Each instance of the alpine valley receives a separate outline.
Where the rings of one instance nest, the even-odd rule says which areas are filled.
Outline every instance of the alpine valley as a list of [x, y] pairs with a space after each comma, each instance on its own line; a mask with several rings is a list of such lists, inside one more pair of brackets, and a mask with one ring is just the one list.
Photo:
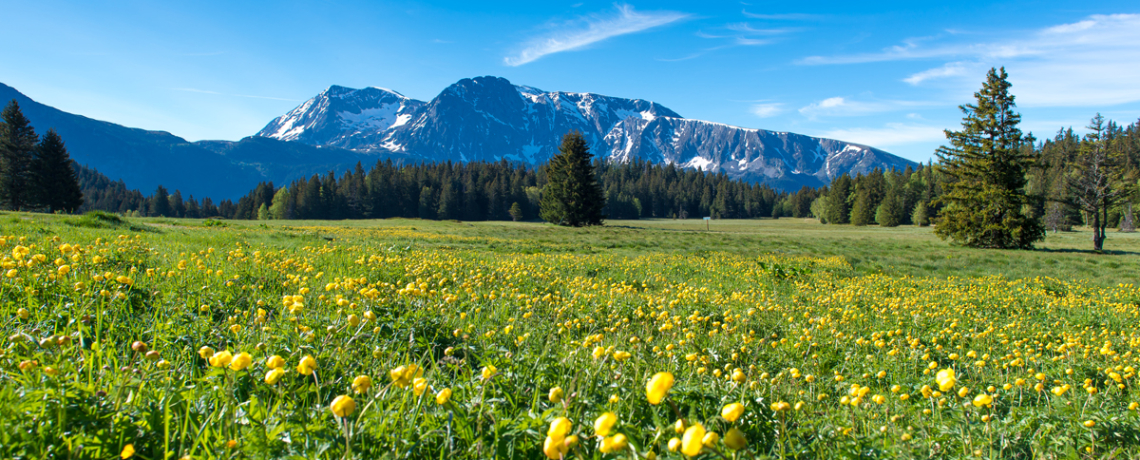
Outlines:
[[734, 178], [788, 190], [825, 185], [842, 173], [859, 174], [878, 168], [905, 169], [911, 161], [865, 145], [790, 133], [736, 127], [712, 122], [688, 119], [657, 103], [585, 93], [547, 92], [531, 87], [514, 85], [502, 78], [488, 76], [459, 80], [428, 102], [410, 99], [395, 91], [379, 88], [353, 89], [334, 85], [273, 121], [255, 135], [238, 141], [188, 141], [168, 133], [135, 129], [71, 114], [34, 102], [12, 88], [0, 84], [0, 101], [16, 99], [39, 133], [54, 127], [63, 137], [73, 158], [114, 178], [122, 178], [128, 186], [149, 192], [160, 184], [192, 195], [235, 199], [263, 180], [281, 184], [300, 177], [347, 170], [360, 161], [366, 165], [385, 159], [408, 162], [512, 161], [539, 166], [555, 154], [562, 135], [573, 130], [580, 131], [590, 144], [591, 152], [609, 161], [622, 162], [637, 159], [723, 173]]

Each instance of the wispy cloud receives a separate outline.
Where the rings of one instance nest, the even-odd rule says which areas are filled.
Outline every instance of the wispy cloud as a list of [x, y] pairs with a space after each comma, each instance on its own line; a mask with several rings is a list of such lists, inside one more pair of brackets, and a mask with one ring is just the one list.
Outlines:
[[792, 28], [788, 27], [784, 28], [762, 28], [760, 29], [751, 27], [751, 25], [746, 23], [732, 23], [725, 26], [727, 29], [745, 34], [756, 35], [778, 35], [793, 32], [799, 30], [798, 28]]
[[871, 53], [830, 56], [812, 56], [797, 61], [803, 65], [829, 65], [900, 61], [945, 61], [938, 66], [909, 75], [902, 80], [914, 86], [937, 80], [948, 80], [962, 85], [977, 84], [989, 67], [1006, 66], [1019, 104], [1028, 106], [1059, 107], [1105, 106], [1140, 101], [1140, 40], [1140, 14], [1091, 15], [1079, 21], [1031, 31], [1018, 32], [1005, 39], [986, 42], [946, 42], [963, 37], [942, 37], [926, 40], [908, 40], [899, 45]]
[[687, 14], [669, 11], [638, 12], [628, 5], [618, 5], [616, 14], [606, 15], [592, 15], [551, 27], [551, 30], [526, 42], [518, 53], [504, 58], [504, 63], [509, 66], [520, 66], [550, 54], [578, 49], [603, 40], [617, 36], [634, 33], [661, 26], [686, 18]]
[[858, 116], [876, 113], [887, 112], [931, 105], [927, 102], [894, 100], [878, 101], [865, 101], [853, 100], [843, 97], [830, 97], [800, 108], [797, 112], [812, 119], [822, 116]]
[[780, 114], [784, 112], [783, 105], [782, 103], [759, 103], [751, 106], [750, 112], [761, 118], [769, 118]]
[[299, 102], [301, 100], [284, 98], [263, 96], [232, 94], [223, 93], [212, 91], [193, 88], [172, 88], [172, 90], [178, 91], [221, 96], [259, 99], [273, 100], [295, 102]]
[[819, 134], [822, 137], [857, 143], [886, 149], [913, 144], [937, 142], [946, 139], [942, 128], [938, 127], [914, 124], [894, 123], [888, 123], [882, 128], [849, 128], [835, 129]]
[[917, 85], [927, 80], [941, 78], [963, 76], [973, 73], [972, 68], [977, 67], [974, 63], [970, 63], [962, 61], [951, 62], [939, 67], [916, 73], [902, 80], [912, 85]]
[[823, 19], [826, 17], [822, 15], [795, 13], [787, 14], [767, 14], [751, 13], [746, 10], [742, 10], [742, 14], [747, 17], [756, 19], [773, 20], [804, 21], [814, 21]]

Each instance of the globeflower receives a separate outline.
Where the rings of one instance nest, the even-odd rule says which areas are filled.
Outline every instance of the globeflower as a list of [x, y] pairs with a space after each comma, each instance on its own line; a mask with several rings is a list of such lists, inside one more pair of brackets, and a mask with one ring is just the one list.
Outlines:
[[437, 405], [442, 405], [446, 404], [449, 400], [452, 394], [452, 390], [449, 388], [444, 388], [438, 392], [435, 398]]
[[490, 380], [498, 371], [496, 367], [492, 365], [488, 365], [483, 368], [481, 372], [481, 376], [484, 381]]
[[244, 369], [250, 365], [252, 361], [252, 356], [245, 352], [241, 352], [233, 358], [229, 365], [229, 369], [236, 371], [240, 371]]
[[330, 409], [336, 417], [346, 417], [350, 415], [355, 411], [356, 405], [355, 401], [350, 397], [346, 395], [340, 395], [335, 398], [330, 405]]
[[742, 403], [732, 403], [723, 407], [721, 413], [722, 418], [730, 422], [734, 422], [741, 417], [745, 409]]
[[559, 387], [555, 387], [550, 389], [548, 396], [549, 401], [553, 403], [560, 403], [564, 395], [564, 391]]
[[210, 366], [219, 368], [224, 367], [230, 364], [233, 359], [233, 355], [228, 351], [223, 351], [214, 354], [208, 359]]
[[687, 429], [682, 437], [680, 445], [680, 449], [683, 454], [690, 457], [698, 455], [701, 451], [703, 446], [702, 441], [707, 432], [701, 424], [694, 424]]
[[561, 441], [563, 439], [568, 435], [572, 428], [572, 423], [567, 417], [559, 417], [552, 421], [547, 434], [550, 437]]
[[423, 372], [422, 368], [415, 364], [409, 364], [404, 366], [400, 366], [388, 372], [393, 384], [400, 388], [406, 388], [411, 385], [413, 380], [422, 376]]
[[651, 404], [656, 405], [661, 403], [673, 385], [675, 380], [673, 374], [669, 372], [659, 372], [648, 381], [646, 389], [647, 398]]
[[595, 434], [598, 436], [608, 436], [612, 431], [613, 426], [617, 423], [617, 416], [612, 412], [605, 412], [596, 419], [594, 424]]
[[743, 433], [738, 428], [732, 427], [725, 435], [723, 439], [725, 445], [732, 450], [741, 450], [747, 446], [747, 440]]
[[280, 368], [272, 368], [266, 375], [264, 379], [265, 383], [270, 385], [274, 385], [283, 377], [285, 373], [284, 369]]
[[305, 375], [312, 375], [314, 371], [317, 367], [317, 363], [315, 359], [309, 355], [305, 355], [300, 361], [296, 369], [298, 373]]
[[543, 452], [546, 457], [552, 460], [559, 460], [564, 457], [569, 450], [568, 446], [565, 444], [564, 440], [555, 439], [548, 436], [545, 440], [543, 446]]
[[366, 375], [361, 375], [356, 377], [355, 377], [352, 383], [352, 388], [355, 393], [365, 393], [370, 389], [372, 385], [372, 381], [370, 377]]
[[208, 346], [203, 346], [197, 352], [200, 357], [205, 360], [209, 360], [215, 353], [214, 349]]
[[985, 393], [981, 393], [976, 396], [972, 402], [974, 406], [979, 407], [989, 406], [993, 403], [993, 397]]
[[711, 448], [715, 448], [716, 444], [720, 439], [719, 434], [715, 432], [710, 431], [703, 437], [701, 443], [705, 446]]
[[936, 375], [936, 381], [939, 385], [940, 391], [946, 392], [953, 388], [956, 384], [957, 380], [953, 369], [948, 368], [939, 371]]
[[286, 361], [281, 357], [277, 355], [273, 355], [273, 356], [269, 358], [266, 362], [266, 367], [270, 369], [278, 369], [284, 367]]
[[415, 378], [412, 383], [413, 391], [416, 396], [420, 396], [427, 390], [429, 386], [425, 378]]
[[601, 453], [606, 453], [619, 452], [626, 449], [628, 445], [628, 438], [623, 434], [619, 433], [615, 435], [603, 438], [600, 449]]

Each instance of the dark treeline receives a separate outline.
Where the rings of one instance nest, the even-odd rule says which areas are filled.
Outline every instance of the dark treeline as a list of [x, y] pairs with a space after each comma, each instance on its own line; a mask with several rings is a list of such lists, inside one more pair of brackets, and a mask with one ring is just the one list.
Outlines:
[[[227, 199], [216, 204], [206, 197], [200, 201], [160, 187], [150, 197], [129, 188], [121, 181], [113, 181], [91, 168], [76, 166], [82, 191], [87, 198], [81, 211], [100, 210], [136, 216], [247, 219], [356, 219], [400, 217], [447, 220], [538, 220], [541, 190], [546, 183], [545, 169], [504, 162], [441, 163], [404, 165], [382, 160], [366, 171], [362, 165], [337, 177], [333, 172], [296, 180], [280, 189], [270, 182], [262, 183], [235, 203]], [[722, 175], [639, 161], [616, 165], [597, 161], [593, 162], [606, 197], [605, 213], [610, 219], [715, 217], [720, 218], [812, 217], [811, 205], [822, 191], [805, 187], [795, 193], [779, 192], [768, 186], [734, 180]]]
[[[237, 202], [234, 214], [226, 217], [238, 219], [348, 219], [405, 217], [429, 219], [484, 220], [534, 220], [539, 218], [540, 192], [546, 184], [546, 170], [505, 162], [440, 163], [403, 165], [384, 160], [366, 172], [361, 164], [337, 178], [333, 173], [297, 180], [277, 190], [271, 183], [263, 183]], [[780, 193], [767, 186], [733, 180], [722, 174], [713, 174], [639, 161], [622, 164], [594, 162], [598, 177], [606, 196], [605, 214], [612, 219], [632, 219], [644, 217], [680, 218], [706, 216], [721, 218], [745, 218], [808, 215], [816, 192], [810, 188], [796, 194]]]
[[[402, 165], [383, 160], [367, 170], [361, 165], [338, 176], [332, 172], [301, 179], [279, 188], [264, 182], [236, 202], [199, 199], [160, 187], [148, 197], [87, 167], [75, 167], [85, 199], [80, 211], [101, 210], [139, 216], [246, 219], [354, 219], [399, 217], [468, 220], [538, 220], [541, 188], [546, 184], [545, 169], [504, 162], [443, 163]], [[939, 201], [948, 178], [937, 163], [922, 164], [902, 171], [876, 169], [867, 174], [838, 176], [829, 186], [814, 189], [806, 187], [793, 193], [777, 191], [767, 186], [732, 180], [728, 176], [640, 161], [618, 164], [595, 161], [597, 176], [606, 196], [605, 214], [611, 219], [713, 217], [717, 218], [818, 217], [823, 223], [863, 225], [931, 225], [944, 204]], [[1124, 127], [1108, 120], [1096, 140], [1075, 134], [1071, 128], [1060, 130], [1053, 138], [1024, 144], [1037, 160], [1029, 175], [1032, 214], [1042, 218], [1049, 231], [1067, 230], [1074, 226], [1093, 225], [1094, 215], [1081, 207], [1074, 184], [1092, 143], [1100, 142], [1112, 163], [1114, 180], [1130, 180], [1134, 185], [1140, 175], [1140, 121]], [[1131, 228], [1126, 222], [1133, 200], [1122, 200], [1100, 210], [1101, 226]]]
[[[1140, 121], [1125, 127], [1108, 120], [1098, 129], [1094, 118], [1088, 136], [1079, 136], [1070, 128], [1061, 130], [1050, 140], [1029, 142], [1022, 147], [1037, 161], [1029, 171], [1027, 193], [1030, 197], [1031, 215], [1042, 218], [1049, 231], [1068, 230], [1074, 226], [1093, 225], [1097, 219], [1089, 209], [1082, 205], [1080, 184], [1091, 172], [1082, 166], [1091, 160], [1099, 144], [1105, 159], [1101, 167], [1104, 182], [1117, 182], [1120, 191], [1135, 186], [1140, 178]], [[942, 196], [948, 178], [939, 164], [920, 165], [916, 168], [908, 168], [904, 171], [875, 170], [868, 174], [855, 176], [843, 175], [834, 179], [830, 185], [819, 190], [819, 198], [811, 204], [811, 213], [825, 223], [892, 226], [909, 224], [929, 225], [943, 205], [938, 198]], [[1099, 209], [1104, 226], [1129, 230], [1135, 224], [1126, 222], [1136, 196], [1119, 195], [1123, 200], [1107, 200], [1108, 205]]]

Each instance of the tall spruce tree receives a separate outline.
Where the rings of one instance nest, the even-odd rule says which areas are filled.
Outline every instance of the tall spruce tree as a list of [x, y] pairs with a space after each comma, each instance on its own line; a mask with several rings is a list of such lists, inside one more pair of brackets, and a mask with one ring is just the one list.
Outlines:
[[63, 141], [54, 129], [50, 129], [44, 135], [36, 149], [36, 155], [33, 164], [34, 189], [36, 193], [36, 201], [39, 206], [46, 207], [49, 212], [63, 211], [73, 212], [83, 204], [84, 197], [80, 187], [77, 175]]
[[0, 202], [9, 209], [20, 210], [34, 204], [35, 197], [33, 163], [38, 137], [29, 121], [22, 113], [17, 102], [12, 99], [0, 114], [0, 176]]
[[975, 94], [976, 103], [959, 106], [964, 115], [961, 131], [945, 131], [951, 147], [942, 146], [936, 152], [944, 172], [950, 177], [944, 194], [940, 199], [944, 205], [934, 233], [945, 239], [949, 238], [970, 247], [1028, 249], [1045, 236], [1045, 230], [1039, 219], [1025, 212], [1024, 207], [1031, 202], [1026, 194], [1027, 172], [1035, 160], [1032, 151], [1021, 147], [1026, 140], [1018, 126], [1020, 115], [1014, 112], [1015, 98], [1009, 91], [1008, 75], [1003, 68], [990, 70], [981, 90]]
[[540, 212], [541, 217], [547, 222], [571, 226], [601, 225], [604, 217], [602, 211], [605, 205], [604, 193], [595, 176], [594, 168], [591, 162], [592, 155], [581, 133], [574, 131], [564, 135], [557, 155], [550, 159], [547, 169], [547, 183], [543, 190]]

